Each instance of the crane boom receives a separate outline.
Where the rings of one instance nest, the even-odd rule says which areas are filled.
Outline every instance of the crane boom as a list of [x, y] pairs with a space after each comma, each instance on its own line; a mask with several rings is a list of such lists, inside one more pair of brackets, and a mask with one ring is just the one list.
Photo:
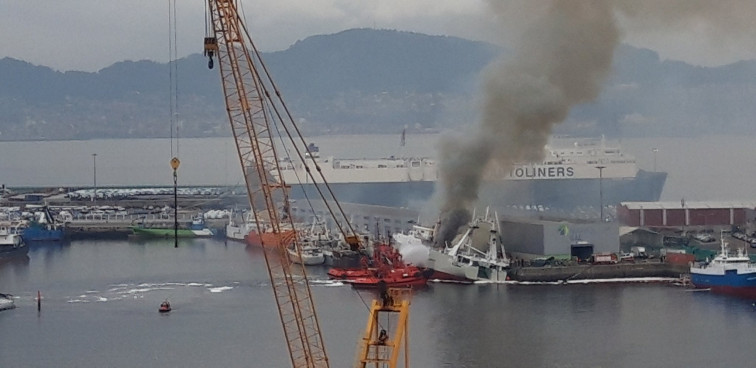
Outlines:
[[[208, 0], [209, 17], [212, 36], [205, 39], [205, 53], [212, 58], [208, 66], [213, 67], [212, 57], [216, 55], [221, 76], [227, 112], [243, 172], [250, 205], [261, 234], [261, 211], [267, 218], [263, 220], [270, 225], [274, 234], [281, 234], [284, 225], [293, 226], [288, 204], [288, 191], [281, 175], [271, 129], [281, 116], [289, 115], [256, 49], [238, 12], [236, 0]], [[273, 252], [265, 251], [265, 259], [293, 367], [329, 367], [328, 361], [304, 265], [290, 262], [284, 242], [277, 242]], [[276, 204], [280, 200], [285, 204], [280, 211]], [[287, 114], [280, 113], [283, 108]]]

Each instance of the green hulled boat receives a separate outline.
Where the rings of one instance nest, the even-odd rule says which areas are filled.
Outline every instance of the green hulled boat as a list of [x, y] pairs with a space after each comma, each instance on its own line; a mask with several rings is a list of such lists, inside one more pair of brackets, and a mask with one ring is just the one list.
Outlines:
[[173, 228], [157, 228], [145, 227], [140, 225], [131, 227], [133, 234], [138, 236], [160, 238], [168, 238], [176, 236], [180, 238], [210, 237], [214, 235], [211, 229], [206, 228], [204, 220], [201, 216], [197, 216], [192, 221], [190, 228], [180, 228], [177, 230]]

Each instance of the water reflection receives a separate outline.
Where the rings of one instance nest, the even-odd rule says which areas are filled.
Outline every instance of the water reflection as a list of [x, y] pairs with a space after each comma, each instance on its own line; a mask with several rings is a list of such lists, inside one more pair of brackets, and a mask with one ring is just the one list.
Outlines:
[[187, 247], [192, 248], [198, 245], [204, 246], [205, 244], [204, 239], [198, 238], [179, 238], [177, 243], [175, 238], [157, 238], [135, 237], [129, 237], [128, 243], [134, 245], [161, 247], [167, 248], [172, 247]]
[[[4, 282], [16, 283], [17, 282], [26, 280], [28, 277], [30, 258], [28, 254], [11, 257], [0, 257], [0, 279]], [[0, 290], [0, 292], [5, 292], [8, 290]]]
[[27, 253], [23, 255], [21, 255], [10, 257], [0, 257], [0, 269], [8, 268], [20, 265], [23, 266], [28, 266], [30, 259]]

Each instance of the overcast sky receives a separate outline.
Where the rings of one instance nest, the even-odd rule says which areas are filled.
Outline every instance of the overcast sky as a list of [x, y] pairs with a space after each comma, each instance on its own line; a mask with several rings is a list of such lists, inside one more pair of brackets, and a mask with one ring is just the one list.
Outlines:
[[[96, 71], [118, 61], [147, 59], [163, 62], [168, 60], [168, 0], [0, 0], [0, 57], [11, 57], [63, 71], [70, 70]], [[333, 33], [352, 28], [376, 28], [418, 32], [434, 35], [447, 35], [507, 45], [516, 36], [518, 27], [532, 19], [532, 4], [546, 2], [511, 0], [489, 0], [505, 7], [508, 19], [494, 19], [487, 0], [243, 0], [242, 7], [250, 33], [262, 51], [283, 50], [295, 42], [312, 35]], [[683, 0], [687, 4], [703, 3], [705, 8], [720, 7], [714, 11], [706, 9], [716, 20], [711, 23], [699, 15], [682, 18], [674, 5], [679, 1], [663, 1], [665, 14], [675, 21], [640, 14], [635, 20], [624, 22], [624, 42], [653, 49], [664, 58], [681, 60], [700, 65], [721, 65], [739, 60], [756, 58], [754, 12], [756, 1], [744, 0], [701, 1]], [[205, 26], [205, 0], [177, 0], [178, 56], [201, 52]], [[738, 25], [727, 32], [716, 30], [716, 21]]]

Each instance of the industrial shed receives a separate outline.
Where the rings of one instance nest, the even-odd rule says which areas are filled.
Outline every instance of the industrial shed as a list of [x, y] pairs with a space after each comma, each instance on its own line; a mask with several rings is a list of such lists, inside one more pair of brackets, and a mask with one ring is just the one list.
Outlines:
[[691, 226], [710, 227], [714, 226], [743, 225], [753, 221], [756, 216], [756, 202], [688, 202], [682, 201], [680, 202], [622, 202], [617, 209], [617, 216], [622, 225], [637, 227], [676, 227]]
[[511, 218], [500, 219], [502, 239], [506, 251], [524, 258], [535, 256], [562, 256], [566, 255], [575, 256], [584, 259], [591, 254], [608, 252], [614, 253], [619, 251], [619, 228], [617, 223], [605, 222], [582, 222], [578, 223], [565, 221], [553, 221]]

